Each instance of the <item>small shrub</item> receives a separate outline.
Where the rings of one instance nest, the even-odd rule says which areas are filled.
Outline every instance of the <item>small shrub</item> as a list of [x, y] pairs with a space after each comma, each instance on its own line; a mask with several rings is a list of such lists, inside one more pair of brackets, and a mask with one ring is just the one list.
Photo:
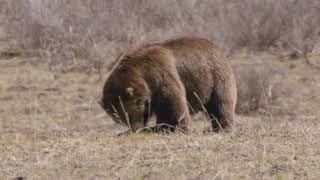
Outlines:
[[277, 94], [276, 89], [272, 88], [275, 86], [273, 79], [277, 73], [276, 69], [272, 68], [272, 67], [265, 64], [255, 65], [249, 64], [240, 64], [233, 67], [237, 83], [237, 88], [238, 98], [236, 108], [236, 113], [246, 113], [255, 112], [260, 109], [268, 110], [272, 104], [277, 98]]

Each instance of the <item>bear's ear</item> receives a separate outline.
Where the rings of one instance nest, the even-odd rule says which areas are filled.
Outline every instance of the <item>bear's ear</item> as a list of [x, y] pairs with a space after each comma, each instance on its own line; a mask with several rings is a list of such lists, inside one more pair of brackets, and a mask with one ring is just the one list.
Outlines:
[[134, 88], [130, 87], [126, 88], [126, 91], [129, 96], [132, 97], [134, 96]]

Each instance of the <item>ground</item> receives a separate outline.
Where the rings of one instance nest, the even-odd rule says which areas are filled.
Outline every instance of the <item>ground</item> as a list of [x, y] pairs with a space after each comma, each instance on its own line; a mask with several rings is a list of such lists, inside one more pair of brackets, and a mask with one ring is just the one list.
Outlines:
[[[252, 53], [244, 51], [227, 58], [232, 64], [241, 63], [250, 66], [254, 63], [265, 63], [278, 68], [281, 74], [275, 81], [283, 87], [278, 95], [278, 100], [270, 109], [245, 115], [237, 114], [234, 130], [230, 133], [209, 134], [205, 135], [199, 132], [210, 124], [204, 118], [200, 118], [189, 126], [196, 130], [188, 135], [178, 134], [165, 135], [153, 134], [136, 134], [117, 138], [116, 134], [127, 129], [112, 122], [106, 115], [96, 102], [100, 96], [104, 81], [97, 81], [98, 76], [79, 72], [51, 72], [41, 58], [21, 57], [10, 58], [3, 55], [0, 59], [0, 173], [2, 178], [7, 179], [21, 176], [31, 179], [189, 179], [320, 179], [320, 90], [320, 71], [305, 63], [304, 59], [300, 58], [293, 60], [267, 52]], [[320, 56], [313, 56], [312, 60], [318, 60]]]

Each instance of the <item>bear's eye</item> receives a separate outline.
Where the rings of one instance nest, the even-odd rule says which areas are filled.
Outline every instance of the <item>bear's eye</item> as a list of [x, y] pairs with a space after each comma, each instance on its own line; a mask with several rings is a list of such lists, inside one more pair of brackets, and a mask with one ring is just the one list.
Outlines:
[[143, 99], [135, 99], [134, 101], [135, 107], [138, 108], [136, 109], [140, 111], [144, 110], [145, 106], [145, 103]]
[[143, 99], [135, 99], [134, 102], [137, 106], [138, 105], [143, 104]]

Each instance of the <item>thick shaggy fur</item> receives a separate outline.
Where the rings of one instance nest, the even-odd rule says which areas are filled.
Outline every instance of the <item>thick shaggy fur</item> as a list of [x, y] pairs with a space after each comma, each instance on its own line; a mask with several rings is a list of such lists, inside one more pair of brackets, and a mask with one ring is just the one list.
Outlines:
[[156, 123], [163, 128], [165, 127], [170, 130], [178, 128], [187, 132], [190, 115], [199, 111], [206, 111], [211, 118], [213, 130], [218, 130], [228, 128], [232, 126], [234, 119], [234, 115], [237, 96], [236, 91], [236, 85], [232, 70], [227, 63], [219, 53], [213, 43], [205, 39], [189, 37], [187, 37], [149, 45], [140, 48], [124, 56], [106, 81], [103, 91], [103, 96], [101, 104], [108, 114], [112, 116], [115, 121], [125, 124], [135, 131], [145, 126], [151, 114], [155, 114], [157, 119]]

